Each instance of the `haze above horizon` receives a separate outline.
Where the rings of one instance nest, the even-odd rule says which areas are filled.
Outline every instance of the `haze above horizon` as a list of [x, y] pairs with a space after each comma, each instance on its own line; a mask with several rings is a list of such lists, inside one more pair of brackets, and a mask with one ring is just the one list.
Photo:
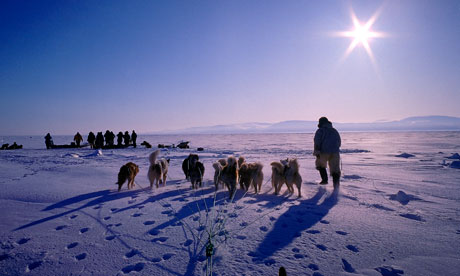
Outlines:
[[[398, 120], [413, 116], [439, 115], [460, 117], [460, 50], [460, 3], [454, 0], [436, 1], [237, 1], [73, 1], [6, 1], [0, 3], [0, 34], [6, 43], [0, 44], [0, 89], [2, 97], [0, 104], [0, 135], [86, 133], [90, 131], [121, 130], [135, 130], [139, 133], [172, 129], [251, 122], [280, 122], [290, 120], [314, 121], [325, 115], [333, 122], [352, 123]], [[333, 35], [342, 32], [343, 36]]]

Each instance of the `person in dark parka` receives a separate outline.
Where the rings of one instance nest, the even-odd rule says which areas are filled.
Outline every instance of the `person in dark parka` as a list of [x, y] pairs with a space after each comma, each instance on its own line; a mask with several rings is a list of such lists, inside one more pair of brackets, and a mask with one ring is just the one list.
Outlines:
[[48, 134], [44, 137], [45, 139], [45, 144], [47, 149], [53, 148], [52, 147], [54, 144], [51, 136], [50, 133], [46, 133]]
[[131, 135], [131, 139], [133, 144], [133, 147], [136, 148], [136, 144], [137, 136], [136, 132], [133, 130]]
[[318, 129], [315, 134], [314, 139], [314, 149], [313, 153], [316, 157], [315, 165], [320, 174], [322, 180], [320, 184], [328, 184], [328, 177], [326, 168], [329, 164], [330, 173], [333, 179], [334, 188], [338, 188], [340, 183], [340, 177], [341, 173], [340, 168], [340, 153], [341, 139], [340, 135], [336, 129], [332, 127], [332, 123], [325, 117], [321, 117], [319, 120]]
[[80, 145], [83, 140], [83, 138], [79, 132], [78, 131], [74, 137], [74, 140], [78, 148], [79, 146], [80, 148]]
[[95, 143], [96, 138], [93, 132], [90, 132], [88, 135], [87, 140], [91, 148], [94, 149], [95, 147], [94, 143]]
[[123, 138], [124, 138], [124, 142], [125, 146], [129, 146], [130, 140], [130, 136], [128, 131], [125, 131]]

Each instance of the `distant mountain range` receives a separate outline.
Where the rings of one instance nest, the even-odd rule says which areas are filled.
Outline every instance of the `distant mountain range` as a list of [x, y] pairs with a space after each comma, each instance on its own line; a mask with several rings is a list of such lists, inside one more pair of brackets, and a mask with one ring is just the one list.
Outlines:
[[[333, 126], [340, 131], [423, 131], [460, 130], [460, 118], [456, 117], [442, 116], [423, 116], [419, 117], [411, 117], [396, 121], [365, 123], [333, 123]], [[162, 131], [163, 134], [231, 134], [254, 133], [307, 133], [316, 131], [318, 122], [315, 121], [292, 120], [275, 123], [248, 123], [210, 126], [206, 127], [193, 127], [184, 129], [169, 131]]]

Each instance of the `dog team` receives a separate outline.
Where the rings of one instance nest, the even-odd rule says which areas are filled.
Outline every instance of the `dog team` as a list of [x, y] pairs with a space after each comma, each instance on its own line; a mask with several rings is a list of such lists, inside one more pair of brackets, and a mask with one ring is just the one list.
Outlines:
[[[240, 189], [248, 191], [250, 187], [254, 188], [255, 194], [261, 190], [263, 179], [263, 165], [259, 162], [248, 163], [242, 155], [237, 160], [235, 156], [230, 156], [226, 159], [220, 159], [212, 165], [214, 169], [214, 182], [216, 191], [220, 187], [225, 186], [229, 192], [229, 198], [233, 198], [237, 189], [238, 183]], [[340, 160], [339, 149], [341, 145], [341, 139], [337, 130], [332, 127], [332, 123], [325, 117], [321, 117], [314, 138], [314, 149], [313, 154], [316, 158], [315, 165], [320, 174], [322, 181], [319, 183], [323, 185], [328, 183], [328, 179], [326, 167], [329, 166], [331, 175], [333, 179], [334, 188], [338, 188], [340, 183]], [[271, 179], [272, 186], [275, 190], [275, 194], [278, 194], [285, 183], [290, 194], [294, 193], [294, 186], [297, 188], [298, 196], [301, 197], [301, 190], [302, 178], [299, 172], [299, 164], [297, 158], [287, 158], [278, 162], [276, 161], [271, 163], [272, 172]], [[161, 150], [157, 150], [149, 156], [150, 165], [148, 173], [148, 178], [150, 182], [150, 189], [155, 182], [157, 189], [161, 183], [165, 187], [170, 159], [157, 159]], [[186, 179], [190, 181], [193, 189], [201, 188], [205, 171], [203, 163], [199, 161], [199, 156], [196, 154], [189, 154], [189, 156], [183, 160], [182, 169], [185, 175]], [[134, 179], [140, 169], [136, 164], [129, 162], [121, 167], [118, 176], [119, 191], [125, 181], [128, 180], [128, 189], [134, 188]]]

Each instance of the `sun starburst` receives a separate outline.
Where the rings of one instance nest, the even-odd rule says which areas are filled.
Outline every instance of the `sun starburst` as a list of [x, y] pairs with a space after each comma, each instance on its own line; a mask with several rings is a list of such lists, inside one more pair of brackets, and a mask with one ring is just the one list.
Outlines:
[[373, 38], [377, 38], [384, 37], [384, 33], [380, 32], [372, 31], [371, 28], [377, 19], [380, 13], [381, 9], [379, 9], [374, 14], [367, 22], [363, 23], [358, 20], [353, 10], [351, 10], [351, 15], [354, 29], [350, 31], [339, 32], [338, 35], [342, 37], [349, 37], [353, 39], [346, 51], [342, 59], [345, 59], [358, 45], [363, 46], [373, 63], [375, 63], [374, 56], [369, 43]]

